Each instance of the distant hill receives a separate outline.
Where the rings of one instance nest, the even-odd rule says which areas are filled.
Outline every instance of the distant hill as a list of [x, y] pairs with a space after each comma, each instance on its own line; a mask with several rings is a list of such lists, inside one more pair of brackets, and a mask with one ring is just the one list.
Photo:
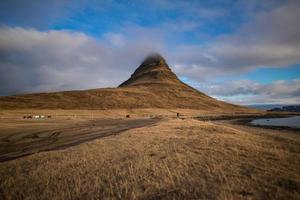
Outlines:
[[157, 54], [154, 54], [147, 57], [131, 76], [128, 80], [123, 83], [117, 88], [107, 88], [76, 91], [70, 91], [46, 93], [41, 93], [0, 97], [0, 109], [26, 109], [30, 108], [41, 109], [121, 109], [144, 108], [175, 108], [198, 109], [212, 111], [248, 112], [252, 111], [252, 109], [219, 101], [193, 88], [179, 80], [175, 74], [173, 73], [163, 57]]
[[277, 107], [267, 110], [270, 111], [285, 112], [300, 112], [300, 105], [290, 105], [288, 106]]
[[279, 107], [286, 106], [283, 104], [253, 104], [251, 105], [245, 105], [248, 107], [258, 109], [264, 110], [268, 110]]

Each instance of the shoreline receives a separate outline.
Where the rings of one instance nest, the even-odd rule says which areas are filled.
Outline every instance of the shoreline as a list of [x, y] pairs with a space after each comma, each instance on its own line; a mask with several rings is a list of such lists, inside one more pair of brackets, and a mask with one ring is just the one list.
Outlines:
[[286, 118], [296, 116], [300, 116], [300, 113], [266, 113], [268, 114], [260, 115], [247, 115], [227, 116], [215, 116], [209, 117], [211, 116], [200, 117], [196, 117], [197, 120], [204, 121], [210, 120], [213, 121], [223, 121], [231, 124], [240, 125], [251, 127], [263, 128], [266, 129], [294, 131], [300, 132], [300, 128], [285, 126], [281, 126], [263, 125], [259, 125], [251, 124], [251, 120], [252, 121], [256, 119], [277, 118]]
[[[229, 123], [237, 125], [241, 125], [250, 127], [254, 127], [267, 129], [278, 130], [295, 131], [300, 133], [300, 128], [285, 126], [281, 126], [263, 125], [259, 125], [251, 124], [251, 120], [252, 121], [256, 119], [264, 119], [265, 117], [261, 118], [251, 118], [239, 119], [223, 120]], [[285, 116], [287, 117], [277, 117], [280, 118], [285, 118], [290, 116]], [[269, 118], [271, 118], [270, 116]]]
[[[283, 126], [261, 125], [252, 124], [251, 121], [255, 120], [256, 119], [265, 119], [263, 118], [251, 118], [247, 119], [242, 119], [232, 120], [232, 122], [231, 123], [239, 125], [243, 125], [251, 127], [255, 127], [268, 129], [279, 130], [285, 130], [296, 131], [300, 132], [300, 128], [295, 127]], [[284, 118], [286, 117], [281, 117]]]
[[254, 118], [252, 119], [270, 118], [282, 118], [296, 116], [300, 116], [300, 113], [265, 113], [261, 114], [242, 114], [228, 115], [224, 115], [206, 116], [198, 116], [194, 118], [202, 121], [209, 120], [215, 121], [213, 120], [226, 120], [241, 119]]

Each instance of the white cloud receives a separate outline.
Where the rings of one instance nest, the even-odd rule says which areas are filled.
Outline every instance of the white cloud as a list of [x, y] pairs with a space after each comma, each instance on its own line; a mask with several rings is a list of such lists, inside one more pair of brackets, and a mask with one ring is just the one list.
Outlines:
[[125, 39], [123, 35], [119, 33], [106, 33], [104, 37], [114, 46], [119, 47], [124, 47], [126, 43]]
[[[98, 40], [83, 33], [66, 31], [54, 31], [54, 30], [43, 32], [32, 29], [1, 27], [0, 32], [0, 91], [1, 95], [27, 92], [51, 91], [77, 89], [83, 89], [103, 87], [116, 86], [129, 77], [131, 73], [141, 61], [144, 56], [156, 49], [160, 48], [158, 43], [152, 42], [150, 34], [143, 34], [143, 37], [135, 37], [135, 41], [128, 44], [124, 43], [122, 35], [111, 34], [110, 41], [104, 40]], [[144, 39], [148, 37], [148, 40]]]
[[[166, 20], [156, 26], [147, 28], [128, 23], [116, 32], [105, 33], [100, 40], [83, 33], [62, 30], [39, 31], [35, 29], [0, 27], [0, 95], [28, 92], [51, 91], [77, 89], [83, 89], [116, 86], [126, 80], [148, 53], [159, 52], [165, 57], [175, 72], [180, 76], [195, 81], [195, 85], [209, 94], [228, 100], [238, 102], [264, 102], [281, 101], [286, 102], [299, 101], [299, 79], [291, 82], [281, 81], [266, 85], [246, 80], [233, 82], [225, 82], [220, 85], [212, 83], [215, 78], [229, 74], [242, 73], [262, 67], [285, 67], [292, 64], [300, 64], [300, 29], [298, 23], [300, 16], [300, 1], [288, 1], [288, 3], [274, 9], [269, 9], [254, 15], [250, 13], [250, 20], [239, 28], [236, 32], [218, 37], [214, 41], [210, 41], [203, 45], [179, 45], [175, 39], [183, 32], [192, 31], [202, 25], [203, 19], [210, 20], [228, 14], [220, 10], [207, 9], [190, 19], [188, 17], [181, 20], [171, 21]], [[163, 1], [158, 0], [154, 4], [164, 6], [165, 9], [178, 9], [178, 6], [173, 7], [169, 0]], [[181, 4], [194, 15], [198, 8], [182, 1]], [[202, 84], [208, 84], [205, 88]]]
[[219, 83], [212, 83], [206, 84], [192, 83], [193, 86], [219, 99], [235, 103], [242, 104], [278, 103], [284, 103], [288, 104], [300, 102], [300, 79], [296, 79], [289, 81], [281, 80], [277, 81], [267, 84], [262, 84], [254, 81], [246, 80], [238, 80]]
[[[233, 34], [221, 36], [214, 41], [204, 45], [190, 45], [180, 46], [172, 53], [173, 63], [183, 67], [180, 70], [183, 75], [196, 74], [198, 70], [197, 65], [200, 71], [206, 69], [209, 71], [214, 71], [218, 74], [235, 73], [239, 73], [255, 69], [261, 67], [285, 67], [292, 64], [300, 64], [300, 28], [299, 24], [300, 14], [300, 1], [291, 1], [287, 4], [269, 11], [265, 11], [250, 17], [250, 21], [244, 24]], [[193, 65], [193, 73], [189, 67], [184, 67]], [[211, 77], [203, 75], [203, 78], [210, 79]]]

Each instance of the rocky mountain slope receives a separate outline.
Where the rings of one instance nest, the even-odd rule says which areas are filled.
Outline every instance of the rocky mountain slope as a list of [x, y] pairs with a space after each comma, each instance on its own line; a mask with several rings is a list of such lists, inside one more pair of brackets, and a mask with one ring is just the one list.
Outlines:
[[76, 91], [70, 91], [46, 93], [41, 93], [0, 97], [0, 109], [60, 109], [122, 109], [145, 108], [174, 108], [197, 109], [213, 111], [219, 111], [246, 112], [250, 111], [250, 109], [216, 100], [180, 81], [177, 77], [171, 70], [164, 58], [156, 54], [147, 57], [135, 71], [129, 79], [123, 83], [117, 88], [107, 88]]

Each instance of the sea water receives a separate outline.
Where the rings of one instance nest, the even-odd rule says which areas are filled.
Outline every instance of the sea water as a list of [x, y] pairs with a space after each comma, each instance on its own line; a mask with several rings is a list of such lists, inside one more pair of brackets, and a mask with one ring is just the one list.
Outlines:
[[294, 128], [300, 128], [300, 116], [292, 116], [294, 117], [278, 118], [272, 118], [256, 119], [251, 121], [250, 123], [254, 125], [271, 126], [284, 126]]

